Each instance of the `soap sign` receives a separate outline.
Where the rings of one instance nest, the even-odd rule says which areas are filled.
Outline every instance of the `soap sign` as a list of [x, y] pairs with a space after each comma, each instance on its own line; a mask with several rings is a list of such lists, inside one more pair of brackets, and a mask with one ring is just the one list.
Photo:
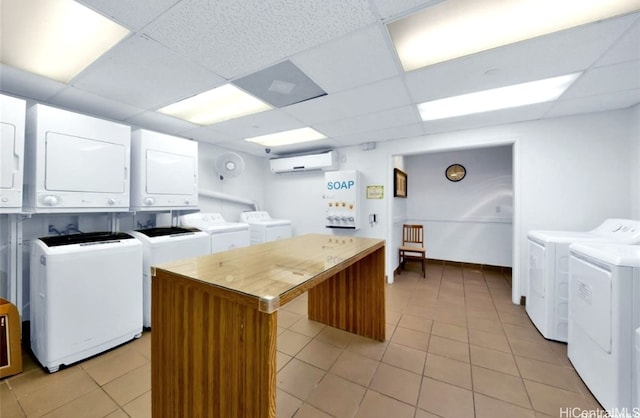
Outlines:
[[330, 190], [341, 190], [352, 189], [355, 185], [356, 184], [355, 180], [345, 180], [341, 181], [331, 181], [327, 182], [327, 189]]
[[360, 194], [359, 175], [357, 171], [353, 170], [347, 170], [343, 171], [325, 172], [325, 189], [323, 197], [325, 201], [325, 225], [327, 228], [340, 229], [359, 229]]

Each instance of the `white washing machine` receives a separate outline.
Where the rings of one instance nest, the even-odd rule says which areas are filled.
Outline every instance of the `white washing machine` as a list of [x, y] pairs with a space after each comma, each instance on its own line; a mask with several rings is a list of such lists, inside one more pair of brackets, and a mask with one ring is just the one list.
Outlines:
[[161, 227], [133, 231], [129, 233], [139, 239], [143, 245], [143, 282], [142, 286], [143, 314], [143, 325], [151, 328], [151, 267], [160, 264], [210, 254], [210, 240], [209, 235], [201, 231], [175, 227]]
[[62, 236], [46, 237], [33, 240], [30, 254], [30, 292], [31, 348], [39, 362], [51, 372], [57, 371], [61, 365], [67, 365], [102, 352], [142, 335], [142, 245], [138, 240], [127, 234], [117, 233], [97, 232]]
[[594, 396], [606, 410], [632, 408], [632, 397], [633, 351], [635, 331], [640, 325], [640, 246], [603, 243], [575, 243], [570, 246], [569, 316], [568, 343], [568, 356], [574, 367]]
[[251, 245], [283, 239], [292, 237], [292, 226], [290, 220], [274, 219], [265, 211], [249, 211], [241, 213], [240, 221], [249, 224], [250, 226]]
[[218, 213], [194, 213], [192, 214], [184, 215], [180, 217], [180, 225], [184, 227], [189, 227], [196, 228], [209, 234], [211, 238], [210, 247], [210, 252], [215, 253], [230, 250], [236, 248], [245, 247], [250, 245], [250, 237], [249, 224], [243, 223], [228, 222]]
[[598, 227], [590, 231], [529, 231], [528, 236], [529, 259], [528, 272], [528, 291], [525, 309], [531, 320], [544, 337], [551, 340], [566, 342], [568, 326], [568, 284], [569, 262], [569, 245], [574, 242], [613, 242], [625, 244], [634, 244], [640, 242], [640, 221], [621, 219], [607, 219]]

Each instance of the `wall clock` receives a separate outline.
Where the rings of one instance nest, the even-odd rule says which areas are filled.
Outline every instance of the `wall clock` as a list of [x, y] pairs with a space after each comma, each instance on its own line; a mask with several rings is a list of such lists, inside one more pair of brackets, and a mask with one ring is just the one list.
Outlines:
[[465, 167], [460, 164], [453, 164], [446, 168], [445, 174], [447, 179], [453, 182], [457, 182], [462, 180], [466, 175], [466, 171]]

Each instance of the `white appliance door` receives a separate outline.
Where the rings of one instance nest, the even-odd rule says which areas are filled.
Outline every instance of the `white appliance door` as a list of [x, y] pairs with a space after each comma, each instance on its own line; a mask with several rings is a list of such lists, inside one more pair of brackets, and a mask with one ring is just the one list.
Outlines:
[[551, 273], [545, 270], [545, 258], [547, 255], [547, 250], [546, 246], [535, 241], [529, 240], [528, 243], [529, 250], [528, 281], [528, 292], [525, 309], [528, 315], [537, 328], [546, 337], [548, 333], [547, 326], [547, 317], [545, 296], [546, 280], [546, 275]]
[[211, 239], [211, 253], [222, 252], [236, 248], [245, 247], [250, 245], [250, 234], [248, 228], [247, 230], [227, 232], [225, 233], [213, 233]]
[[107, 193], [121, 193], [125, 191], [125, 183], [127, 179], [126, 166], [126, 149], [124, 145], [93, 139], [67, 135], [47, 131], [46, 138], [45, 189], [52, 191], [98, 192]]
[[160, 194], [189, 195], [193, 194], [196, 188], [196, 164], [195, 157], [149, 149], [146, 153], [146, 192], [150, 194]]
[[6, 123], [0, 123], [0, 187], [3, 189], [12, 189], [15, 185], [15, 176], [17, 172], [19, 163], [17, 154], [16, 153], [16, 131], [14, 126]]
[[290, 225], [282, 225], [278, 226], [270, 226], [266, 228], [266, 237], [265, 241], [268, 242], [282, 239], [291, 238], [292, 234]]
[[571, 321], [579, 328], [579, 332], [586, 334], [598, 347], [606, 353], [611, 353], [612, 347], [612, 272], [578, 257], [572, 256], [571, 263], [571, 269], [570, 290], [571, 294], [569, 308]]

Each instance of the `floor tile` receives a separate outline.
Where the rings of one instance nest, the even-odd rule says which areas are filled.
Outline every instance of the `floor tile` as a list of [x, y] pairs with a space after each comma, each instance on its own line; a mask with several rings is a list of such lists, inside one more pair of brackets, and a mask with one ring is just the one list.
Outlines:
[[586, 398], [579, 394], [562, 389], [527, 380], [524, 383], [533, 405], [534, 410], [553, 416], [560, 416], [562, 410], [569, 411], [573, 408], [583, 411], [593, 411], [593, 414], [600, 407], [595, 400]]
[[[562, 407], [578, 407], [587, 412], [600, 407], [568, 361], [566, 344], [545, 340], [528, 318], [524, 307], [512, 304], [508, 275], [492, 270], [482, 271], [476, 266], [430, 261], [425, 281], [419, 272], [405, 272], [387, 287], [386, 342], [374, 341], [307, 319], [307, 293], [286, 304], [279, 312], [276, 388], [278, 418], [357, 418], [516, 417], [557, 418]], [[52, 374], [47, 373], [29, 352], [23, 353], [24, 372], [0, 381], [0, 414], [2, 418], [32, 416], [65, 417], [147, 418], [151, 416], [150, 368], [151, 331], [146, 331], [137, 339]]]
[[295, 332], [288, 330], [286, 330], [277, 336], [277, 350], [291, 356], [294, 356], [306, 346], [311, 340], [311, 338], [305, 335]]
[[359, 408], [356, 418], [387, 418], [391, 417], [396, 418], [414, 418], [415, 407], [386, 396], [372, 390], [368, 390], [365, 395]]
[[328, 370], [339, 356], [343, 350], [333, 345], [317, 340], [311, 340], [296, 356], [296, 358], [311, 364], [324, 370]]
[[429, 343], [428, 352], [461, 361], [469, 363], [469, 345], [464, 343], [437, 336], [432, 336]]
[[493, 398], [477, 393], [474, 395], [475, 413], [475, 418], [535, 418], [535, 414], [533, 410], [524, 408]]
[[421, 375], [415, 374], [402, 369], [381, 363], [376, 372], [369, 387], [374, 390], [388, 396], [406, 403], [415, 404], [417, 399], [420, 387]]
[[531, 408], [530, 401], [521, 378], [476, 366], [472, 366], [472, 378], [474, 391], [492, 397], [526, 408]]
[[437, 355], [432, 353], [428, 353], [425, 368], [424, 375], [434, 379], [458, 386], [468, 389], [472, 388], [471, 368], [469, 363], [462, 362]]
[[382, 362], [394, 366], [410, 371], [417, 374], [422, 374], [424, 367], [426, 356], [426, 352], [401, 345], [390, 343], [382, 359]]
[[330, 369], [330, 372], [337, 375], [366, 387], [369, 385], [378, 367], [379, 362], [367, 357], [348, 351], [344, 351], [339, 357]]
[[355, 415], [366, 390], [364, 387], [335, 375], [327, 373], [317, 387], [309, 396], [306, 400], [306, 402], [331, 415], [341, 417], [351, 417]]
[[277, 374], [277, 387], [289, 393], [304, 401], [315, 388], [325, 374], [323, 370], [294, 358]]
[[42, 416], [46, 418], [67, 418], [72, 416], [90, 418], [92, 417], [99, 418], [103, 417], [119, 409], [118, 405], [100, 388], [97, 387], [90, 392], [58, 408], [47, 414]]
[[471, 363], [474, 365], [520, 377], [518, 368], [512, 354], [473, 345], [470, 346]]
[[424, 377], [422, 383], [418, 405], [418, 407], [443, 417], [459, 418], [460, 417], [474, 417], [473, 395], [471, 391], [455, 386], [426, 377]]

